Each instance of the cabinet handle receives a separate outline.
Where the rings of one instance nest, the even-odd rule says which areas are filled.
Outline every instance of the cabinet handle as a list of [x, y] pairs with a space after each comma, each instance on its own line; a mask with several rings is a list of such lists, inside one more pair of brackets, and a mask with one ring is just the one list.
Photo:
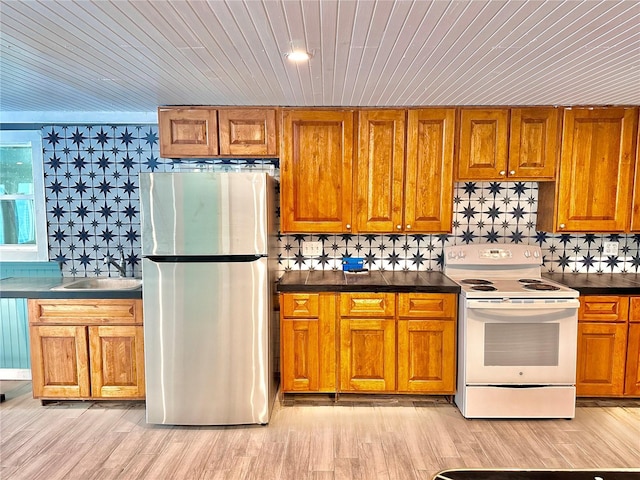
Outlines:
[[351, 225], [350, 224], [346, 224], [346, 228], [349, 229], [351, 229]]
[[399, 231], [400, 229], [401, 231], [402, 227], [401, 225], [397, 225], [396, 227]]
[[504, 171], [501, 171], [500, 170], [499, 175], [504, 176], [506, 173], [506, 171], [502, 170]]
[[565, 224], [563, 223], [561, 224], [559, 224], [559, 228], [562, 229], [564, 229], [565, 228]]
[[411, 229], [411, 225], [409, 224], [407, 224], [406, 227], [406, 229]]
[[514, 175], [516, 174], [515, 170], [511, 170], [509, 173], [510, 175]]

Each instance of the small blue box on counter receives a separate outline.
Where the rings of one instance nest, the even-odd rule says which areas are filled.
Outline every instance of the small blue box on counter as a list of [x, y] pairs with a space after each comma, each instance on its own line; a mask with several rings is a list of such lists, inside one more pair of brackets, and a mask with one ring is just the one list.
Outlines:
[[343, 271], [364, 270], [364, 258], [352, 257], [343, 257], [342, 263]]

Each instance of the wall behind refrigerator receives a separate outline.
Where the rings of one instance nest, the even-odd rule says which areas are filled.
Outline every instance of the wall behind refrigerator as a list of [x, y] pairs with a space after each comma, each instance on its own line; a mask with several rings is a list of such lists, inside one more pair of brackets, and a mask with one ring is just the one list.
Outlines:
[[[63, 274], [80, 276], [117, 275], [115, 269], [104, 264], [104, 256], [126, 257], [128, 271], [140, 275], [140, 212], [138, 192], [138, 174], [142, 171], [172, 171], [176, 162], [159, 157], [158, 125], [126, 125], [60, 126], [52, 125], [42, 129], [50, 259], [61, 262]], [[549, 234], [535, 231], [538, 203], [536, 182], [466, 182], [457, 184], [455, 191], [453, 233], [445, 235], [281, 235], [279, 245], [280, 269], [338, 269], [343, 255], [364, 257], [370, 269], [442, 270], [442, 247], [453, 244], [490, 242], [540, 245], [544, 254], [546, 271], [612, 272], [640, 272], [640, 235], [568, 234]], [[279, 169], [279, 159], [216, 159], [208, 162], [252, 170]], [[323, 256], [314, 259], [302, 256], [301, 241], [318, 240], [323, 243]], [[602, 244], [607, 241], [619, 242], [619, 255], [604, 255]]]

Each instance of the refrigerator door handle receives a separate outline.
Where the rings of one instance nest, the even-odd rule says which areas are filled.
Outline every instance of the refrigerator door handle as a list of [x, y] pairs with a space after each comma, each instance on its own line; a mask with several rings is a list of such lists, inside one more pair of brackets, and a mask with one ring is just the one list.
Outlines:
[[155, 263], [232, 263], [253, 262], [267, 257], [267, 255], [235, 255], [231, 256], [225, 255], [203, 255], [195, 256], [173, 255], [149, 255], [143, 257]]

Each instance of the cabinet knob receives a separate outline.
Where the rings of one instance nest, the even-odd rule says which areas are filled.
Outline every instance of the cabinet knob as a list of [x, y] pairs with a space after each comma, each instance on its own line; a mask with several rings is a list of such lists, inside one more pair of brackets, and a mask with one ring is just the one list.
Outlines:
[[504, 176], [506, 173], [506, 171], [502, 170], [504, 171], [501, 171], [500, 170], [499, 175]]
[[406, 229], [411, 229], [411, 225], [409, 224], [407, 224], [406, 227]]
[[346, 228], [349, 229], [351, 229], [351, 225], [350, 224], [346, 224]]
[[516, 174], [515, 170], [511, 170], [509, 173], [510, 175], [514, 175]]
[[401, 225], [397, 225], [396, 227], [399, 231], [400, 229], [401, 231], [402, 227]]
[[561, 224], [559, 224], [559, 228], [562, 229], [564, 229], [565, 228], [565, 224], [563, 223]]

